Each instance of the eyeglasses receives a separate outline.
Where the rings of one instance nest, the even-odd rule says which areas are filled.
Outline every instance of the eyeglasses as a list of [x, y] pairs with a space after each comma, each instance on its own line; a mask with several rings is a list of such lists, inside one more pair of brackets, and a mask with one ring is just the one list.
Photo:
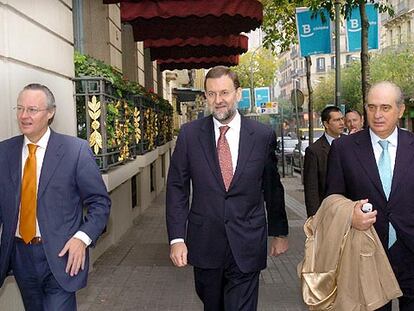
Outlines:
[[49, 108], [44, 109], [40, 109], [36, 107], [29, 107], [17, 106], [13, 108], [16, 112], [19, 115], [24, 113], [25, 110], [29, 116], [35, 116], [38, 112], [43, 111], [49, 110], [47, 109]]
[[219, 98], [228, 98], [232, 93], [236, 91], [237, 90], [228, 91], [230, 90], [221, 90], [223, 91], [215, 92], [210, 91], [206, 92], [206, 97], [209, 99], [215, 99], [217, 95], [221, 97]]

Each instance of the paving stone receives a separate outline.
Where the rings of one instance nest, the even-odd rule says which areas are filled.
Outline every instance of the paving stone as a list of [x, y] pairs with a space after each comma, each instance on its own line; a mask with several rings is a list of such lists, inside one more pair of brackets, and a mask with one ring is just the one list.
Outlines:
[[[165, 194], [163, 191], [142, 214], [134, 221], [134, 225], [117, 244], [108, 249], [94, 264], [94, 268], [89, 277], [88, 286], [77, 294], [78, 310], [85, 311], [103, 310], [110, 311], [127, 310], [172, 311], [195, 311], [203, 309], [194, 289], [193, 272], [191, 267], [179, 268], [172, 267], [169, 257], [169, 249], [165, 224]], [[268, 257], [267, 263], [268, 267], [260, 274], [259, 305], [259, 311], [298, 311], [307, 310], [302, 302], [299, 281], [296, 275], [296, 267], [303, 255], [304, 235], [302, 227], [306, 216], [303, 198], [303, 188], [298, 177], [287, 177], [282, 179], [285, 189], [285, 198], [290, 229], [289, 238], [289, 252], [279, 257]]]

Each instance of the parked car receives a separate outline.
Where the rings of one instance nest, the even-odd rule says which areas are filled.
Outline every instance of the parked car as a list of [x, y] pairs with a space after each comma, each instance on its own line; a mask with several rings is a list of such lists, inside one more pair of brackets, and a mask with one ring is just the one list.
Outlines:
[[309, 146], [309, 140], [303, 140], [301, 141], [300, 152], [299, 149], [299, 144], [296, 145], [294, 151], [293, 149], [292, 158], [292, 163], [294, 167], [299, 168], [300, 168], [300, 159], [302, 159], [302, 166], [303, 164], [305, 153], [306, 148]]
[[283, 143], [284, 151], [283, 149], [285, 157], [287, 158], [291, 157], [295, 148], [298, 143], [298, 141], [297, 139], [293, 139], [290, 137], [283, 137], [283, 141], [281, 138], [278, 138], [277, 143], [276, 154], [280, 159], [282, 156], [282, 145]]

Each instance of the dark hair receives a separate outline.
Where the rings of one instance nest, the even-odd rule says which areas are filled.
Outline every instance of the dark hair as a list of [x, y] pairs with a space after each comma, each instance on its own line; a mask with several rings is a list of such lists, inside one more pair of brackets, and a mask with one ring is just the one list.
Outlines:
[[228, 76], [233, 82], [235, 88], [238, 89], [240, 86], [240, 82], [237, 74], [228, 67], [224, 66], [216, 66], [211, 69], [208, 72], [205, 78], [204, 85], [204, 89], [206, 89], [206, 83], [207, 79], [210, 79], [219, 78], [223, 76]]
[[[56, 107], [54, 94], [50, 91], [50, 89], [44, 85], [37, 83], [32, 83], [27, 85], [20, 91], [17, 101], [18, 102], [20, 101], [20, 97], [23, 92], [28, 90], [41, 91], [45, 94], [46, 98], [46, 103], [48, 111], [49, 110], [54, 110]], [[54, 115], [49, 119], [48, 123], [49, 125], [53, 122], [54, 116]]]
[[346, 110], [346, 111], [345, 115], [352, 112], [357, 113], [362, 119], [362, 115], [361, 112], [357, 111], [359, 110], [353, 109], [350, 109]]
[[328, 106], [323, 109], [321, 113], [321, 117], [322, 123], [326, 121], [327, 122], [329, 122], [330, 118], [331, 118], [330, 113], [333, 112], [341, 112], [341, 110], [336, 106]]

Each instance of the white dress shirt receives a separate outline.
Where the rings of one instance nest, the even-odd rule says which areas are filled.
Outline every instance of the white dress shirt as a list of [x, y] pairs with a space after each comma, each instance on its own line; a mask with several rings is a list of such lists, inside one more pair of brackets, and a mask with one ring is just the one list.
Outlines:
[[[37, 190], [38, 190], [41, 171], [44, 158], [51, 132], [49, 127], [46, 132], [35, 145], [37, 145], [36, 154], [36, 186]], [[28, 156], [29, 155], [28, 144], [34, 144], [24, 135], [24, 142], [22, 150], [22, 168], [21, 173], [22, 171], [21, 179], [23, 178], [24, 170], [25, 163]], [[88, 235], [82, 231], [78, 231], [74, 236], [82, 241], [88, 246], [90, 245], [92, 241]], [[19, 208], [19, 214], [16, 232], [16, 237], [22, 238], [19, 232], [20, 216], [20, 206]], [[36, 232], [35, 237], [41, 237], [41, 234], [37, 218], [36, 216]]]
[[378, 166], [379, 159], [383, 149], [382, 148], [378, 141], [382, 140], [386, 140], [389, 142], [388, 146], [388, 150], [390, 157], [391, 164], [391, 168], [392, 176], [394, 171], [398, 140], [398, 128], [396, 127], [392, 134], [386, 138], [382, 139], [378, 136], [370, 129], [369, 128], [370, 133], [371, 141], [377, 165]]

